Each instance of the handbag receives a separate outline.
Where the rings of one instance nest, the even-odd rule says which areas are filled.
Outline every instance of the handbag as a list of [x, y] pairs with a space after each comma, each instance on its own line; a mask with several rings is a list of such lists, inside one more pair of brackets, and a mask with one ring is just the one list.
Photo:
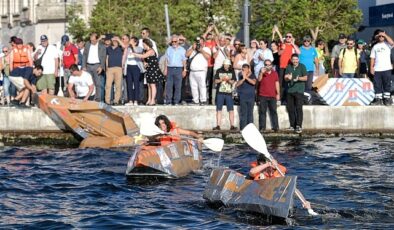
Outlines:
[[41, 65], [42, 61], [43, 58], [48, 47], [49, 46], [47, 46], [44, 51], [42, 55], [41, 54], [40, 58], [36, 59], [34, 62], [34, 66], [36, 66]]

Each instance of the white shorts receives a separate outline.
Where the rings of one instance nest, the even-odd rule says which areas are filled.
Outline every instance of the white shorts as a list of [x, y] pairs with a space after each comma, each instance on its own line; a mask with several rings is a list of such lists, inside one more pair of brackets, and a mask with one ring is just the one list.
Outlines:
[[24, 88], [25, 88], [24, 82], [24, 78], [20, 76], [9, 76], [9, 79], [12, 84], [16, 87], [18, 91], [20, 91]]

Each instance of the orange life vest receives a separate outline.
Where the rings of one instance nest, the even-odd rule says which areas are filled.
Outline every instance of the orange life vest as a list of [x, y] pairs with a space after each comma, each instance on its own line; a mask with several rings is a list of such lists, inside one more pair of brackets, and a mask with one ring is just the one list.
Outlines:
[[16, 45], [13, 49], [13, 61], [12, 59], [13, 68], [29, 66], [29, 59], [28, 55], [29, 55], [28, 51], [28, 47], [23, 45]]
[[160, 138], [161, 145], [166, 145], [173, 142], [178, 141], [182, 138], [176, 135], [179, 135], [179, 130], [177, 126], [176, 128], [176, 123], [172, 121], [171, 120], [171, 124], [170, 133], [174, 135], [162, 135]]
[[[254, 180], [267, 179], [278, 177], [280, 177], [282, 176], [279, 172], [278, 170], [274, 169], [271, 168], [271, 169], [266, 170], [262, 173], [258, 173], [252, 176]], [[278, 163], [278, 166], [281, 171], [285, 174], [287, 170], [284, 166]], [[255, 161], [250, 164], [252, 168], [258, 166], [257, 161]], [[263, 174], [263, 177], [265, 178], [261, 178], [261, 174]]]

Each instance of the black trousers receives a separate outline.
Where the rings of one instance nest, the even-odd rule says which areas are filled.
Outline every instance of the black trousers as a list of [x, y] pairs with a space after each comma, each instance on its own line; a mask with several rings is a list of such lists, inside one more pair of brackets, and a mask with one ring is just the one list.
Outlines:
[[277, 108], [277, 102], [276, 98], [259, 96], [259, 127], [260, 131], [261, 129], [265, 130], [266, 128], [266, 121], [267, 107], [269, 113], [271, 124], [272, 129], [277, 130], [279, 129], [278, 121]]
[[207, 93], [208, 99], [208, 103], [211, 104], [215, 103], [216, 102], [212, 101], [213, 99], [213, 94], [212, 96], [213, 90], [213, 67], [208, 67], [207, 72], [206, 79], [206, 83], [208, 92]]
[[286, 96], [287, 102], [287, 109], [289, 117], [290, 125], [290, 126], [294, 128], [298, 126], [302, 127], [303, 117], [303, 97], [304, 97], [303, 93], [287, 93], [287, 98]]

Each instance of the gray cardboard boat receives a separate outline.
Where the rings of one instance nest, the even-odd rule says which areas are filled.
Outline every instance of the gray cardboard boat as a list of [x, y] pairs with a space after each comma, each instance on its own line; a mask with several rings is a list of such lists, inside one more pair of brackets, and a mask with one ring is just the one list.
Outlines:
[[221, 203], [228, 207], [234, 208], [238, 210], [254, 212], [272, 216], [284, 218], [288, 217], [290, 210], [293, 206], [293, 197], [296, 187], [297, 176], [289, 176], [260, 180], [250, 180], [245, 178], [245, 176], [230, 169], [224, 168], [213, 169], [211, 173], [210, 178], [203, 195], [204, 199], [211, 203]]

